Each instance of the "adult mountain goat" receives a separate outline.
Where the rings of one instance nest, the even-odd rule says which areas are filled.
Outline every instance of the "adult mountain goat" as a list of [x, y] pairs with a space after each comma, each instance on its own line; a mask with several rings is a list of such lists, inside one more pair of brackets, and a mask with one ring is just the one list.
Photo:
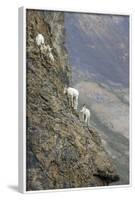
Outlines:
[[64, 89], [64, 94], [66, 94], [68, 98], [69, 104], [70, 106], [71, 104], [71, 108], [72, 107], [76, 110], [77, 110], [78, 102], [79, 93], [77, 89], [70, 87], [67, 88], [66, 86]]
[[81, 119], [88, 125], [90, 125], [90, 118], [91, 114], [89, 108], [88, 110], [84, 104], [80, 112], [81, 114]]
[[44, 44], [44, 36], [43, 35], [39, 33], [36, 37], [36, 43], [38, 46], [42, 46], [40, 45]]

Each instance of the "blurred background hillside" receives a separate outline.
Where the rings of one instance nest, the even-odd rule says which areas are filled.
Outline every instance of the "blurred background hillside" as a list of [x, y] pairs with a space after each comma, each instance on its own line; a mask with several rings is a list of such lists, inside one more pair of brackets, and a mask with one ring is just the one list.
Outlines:
[[117, 167], [117, 169], [120, 175], [120, 180], [117, 184], [129, 184], [129, 16], [103, 15], [89, 14], [67, 13], [65, 14], [66, 44], [70, 59], [70, 63], [72, 67], [72, 85], [80, 91], [80, 100], [79, 104], [80, 106], [85, 103], [92, 113], [91, 122], [91, 126], [94, 126], [100, 133], [104, 145], [107, 151], [114, 161]]

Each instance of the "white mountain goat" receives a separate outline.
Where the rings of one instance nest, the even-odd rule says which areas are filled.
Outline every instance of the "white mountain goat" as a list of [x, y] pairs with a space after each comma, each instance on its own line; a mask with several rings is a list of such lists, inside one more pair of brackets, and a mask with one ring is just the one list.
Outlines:
[[80, 112], [81, 114], [81, 118], [88, 126], [90, 123], [90, 118], [91, 114], [89, 108], [88, 110], [84, 104]]
[[49, 45], [41, 44], [40, 49], [41, 53], [46, 55], [51, 62], [54, 63], [54, 57], [51, 51], [52, 49], [52, 47], [51, 49]]
[[43, 35], [39, 33], [36, 37], [36, 44], [39, 46], [41, 46], [41, 44], [44, 44], [44, 36]]
[[78, 102], [79, 93], [77, 89], [69, 87], [67, 88], [66, 86], [64, 89], [64, 94], [67, 94], [68, 99], [69, 103], [70, 106], [71, 104], [71, 108], [72, 107], [76, 110], [77, 110]]

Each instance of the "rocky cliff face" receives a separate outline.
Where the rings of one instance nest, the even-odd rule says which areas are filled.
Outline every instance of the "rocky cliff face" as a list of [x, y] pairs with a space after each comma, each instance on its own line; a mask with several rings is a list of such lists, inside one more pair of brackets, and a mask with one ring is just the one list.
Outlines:
[[[95, 129], [90, 129], [80, 122], [78, 112], [76, 112], [69, 107], [67, 99], [63, 93], [64, 86], [70, 84], [71, 70], [68, 61], [68, 54], [64, 46], [64, 14], [60, 12], [48, 12], [32, 10], [27, 10], [27, 72], [27, 191], [36, 190], [52, 189], [69, 188], [107, 185], [110, 183], [119, 179], [114, 166], [104, 149], [99, 136]], [[38, 32], [43, 34], [47, 43], [53, 48], [52, 52], [54, 56], [55, 60], [54, 64], [50, 63], [47, 58], [41, 55], [40, 51], [35, 42], [35, 38]]]

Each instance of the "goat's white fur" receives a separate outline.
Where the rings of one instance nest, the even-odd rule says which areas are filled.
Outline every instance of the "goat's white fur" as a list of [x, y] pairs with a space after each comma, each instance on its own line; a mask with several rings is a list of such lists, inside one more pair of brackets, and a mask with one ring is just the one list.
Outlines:
[[36, 37], [36, 42], [38, 46], [41, 46], [41, 44], [44, 44], [44, 36], [43, 35], [39, 33]]
[[78, 101], [79, 93], [77, 89], [69, 87], [67, 89], [65, 86], [64, 90], [64, 94], [67, 94], [68, 98], [69, 104], [71, 104], [71, 108], [72, 106], [76, 111], [78, 106]]
[[90, 123], [90, 118], [91, 114], [89, 109], [87, 109], [85, 105], [84, 105], [81, 110], [80, 112], [82, 116], [81, 118], [88, 126]]

